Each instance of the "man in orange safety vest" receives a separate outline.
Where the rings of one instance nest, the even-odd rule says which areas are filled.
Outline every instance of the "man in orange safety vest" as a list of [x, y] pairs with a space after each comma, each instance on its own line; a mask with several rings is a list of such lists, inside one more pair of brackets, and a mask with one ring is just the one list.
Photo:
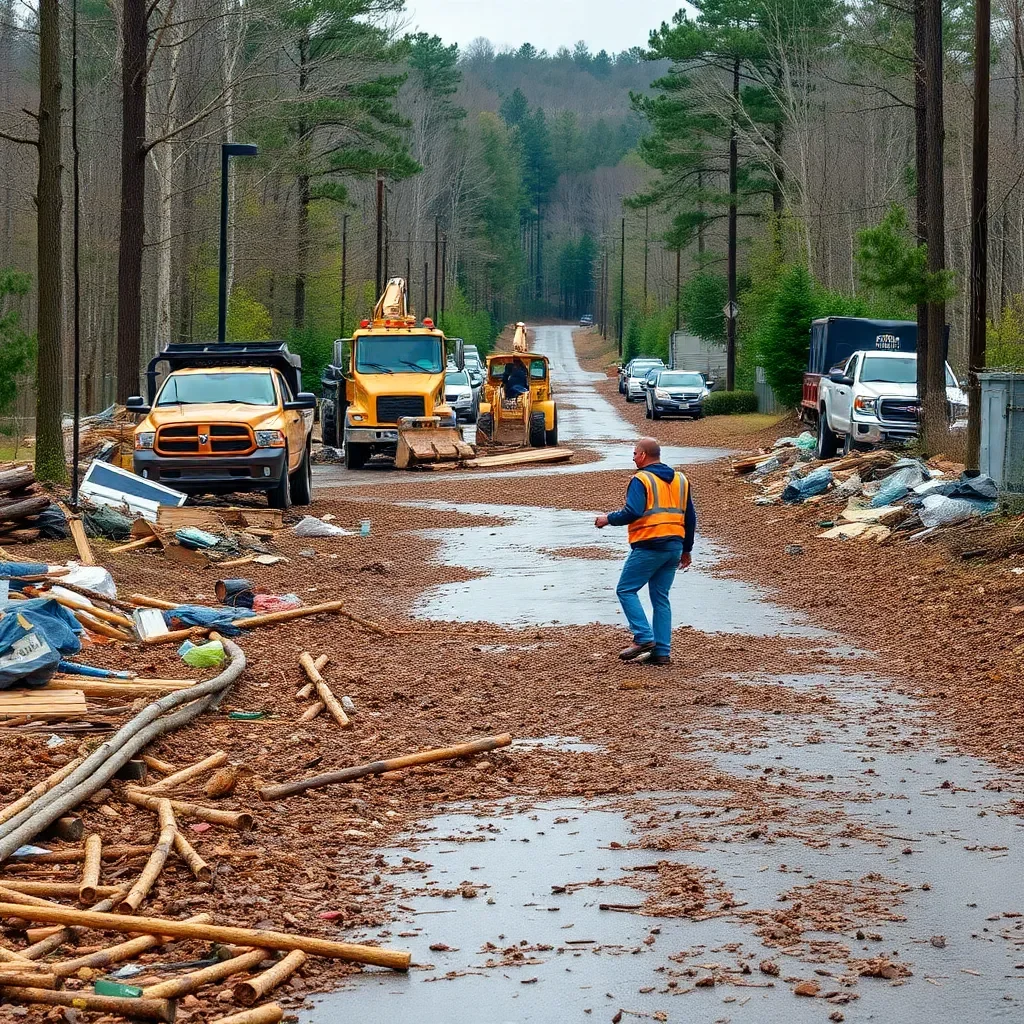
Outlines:
[[[670, 665], [671, 625], [670, 591], [677, 569], [689, 569], [696, 528], [696, 514], [687, 477], [661, 462], [660, 446], [655, 438], [645, 437], [637, 441], [633, 455], [637, 471], [628, 485], [625, 505], [620, 511], [598, 516], [595, 521], [596, 528], [627, 525], [631, 551], [622, 569], [616, 592], [633, 635], [633, 644], [619, 653], [622, 660], [631, 661], [647, 654], [649, 664]], [[644, 586], [648, 588], [653, 610], [653, 625], [648, 620], [637, 594]]]

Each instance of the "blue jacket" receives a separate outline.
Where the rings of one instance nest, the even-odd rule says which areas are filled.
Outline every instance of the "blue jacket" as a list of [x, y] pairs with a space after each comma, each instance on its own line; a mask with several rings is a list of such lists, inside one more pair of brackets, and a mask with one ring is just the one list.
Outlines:
[[[642, 482], [634, 476], [628, 485], [625, 505], [621, 510], [608, 514], [609, 524], [616, 526], [626, 526], [640, 518], [646, 509], [647, 501], [647, 492]], [[684, 521], [685, 537], [682, 542], [682, 552], [691, 552], [694, 543], [697, 521], [691, 488], [690, 487]], [[679, 538], [667, 537], [636, 542], [630, 546], [642, 549], [665, 550], [680, 544]], [[666, 482], [671, 482], [676, 471], [664, 463], [656, 463], [644, 467], [644, 471], [651, 472]]]

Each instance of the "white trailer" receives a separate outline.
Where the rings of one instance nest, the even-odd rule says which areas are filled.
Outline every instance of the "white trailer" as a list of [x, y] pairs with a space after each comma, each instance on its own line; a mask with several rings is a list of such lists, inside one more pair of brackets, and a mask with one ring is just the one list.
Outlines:
[[700, 372], [712, 379], [724, 378], [726, 371], [726, 351], [723, 347], [683, 331], [676, 331], [671, 334], [669, 345], [669, 366], [673, 369]]

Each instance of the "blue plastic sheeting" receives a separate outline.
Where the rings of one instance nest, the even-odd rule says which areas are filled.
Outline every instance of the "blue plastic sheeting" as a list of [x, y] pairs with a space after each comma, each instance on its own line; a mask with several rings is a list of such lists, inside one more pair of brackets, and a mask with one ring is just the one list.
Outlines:
[[255, 614], [248, 609], [184, 605], [164, 611], [164, 620], [170, 628], [181, 628], [193, 626], [213, 628], [227, 636], [235, 636], [240, 634], [240, 629], [232, 624], [234, 620]]
[[781, 495], [783, 502], [788, 503], [800, 503], [808, 498], [825, 492], [832, 483], [833, 477], [831, 470], [826, 467], [822, 467], [810, 473], [804, 478], [791, 480]]
[[49, 597], [18, 602], [17, 606], [0, 614], [0, 690], [14, 685], [31, 686], [43, 686], [55, 673], [62, 656], [75, 654], [81, 649], [78, 637], [81, 627], [71, 612]]
[[15, 577], [40, 575], [48, 573], [48, 565], [41, 563], [0, 562], [0, 579], [6, 578], [11, 580], [10, 589], [20, 591], [28, 584], [13, 578]]

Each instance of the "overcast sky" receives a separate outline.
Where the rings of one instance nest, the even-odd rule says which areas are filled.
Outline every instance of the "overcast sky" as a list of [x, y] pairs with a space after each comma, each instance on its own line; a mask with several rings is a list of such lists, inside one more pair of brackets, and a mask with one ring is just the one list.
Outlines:
[[577, 40], [584, 39], [594, 53], [602, 49], [616, 52], [647, 43], [650, 30], [670, 18], [684, 4], [683, 0], [407, 0], [408, 13], [411, 19], [410, 31], [424, 31], [441, 36], [447, 42], [456, 42], [463, 46], [478, 36], [485, 36], [499, 49], [506, 45], [518, 46], [526, 40], [539, 48], [553, 52], [561, 45], [572, 47]]

